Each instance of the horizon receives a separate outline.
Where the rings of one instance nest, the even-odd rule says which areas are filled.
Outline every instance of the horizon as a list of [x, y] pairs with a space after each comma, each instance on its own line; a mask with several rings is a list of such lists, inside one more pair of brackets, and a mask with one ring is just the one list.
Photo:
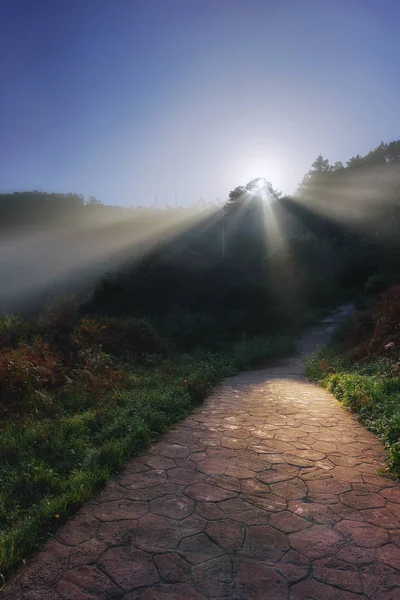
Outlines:
[[388, 142], [400, 136], [393, 123], [397, 117], [398, 78], [396, 24], [400, 15], [400, 7], [393, 2], [354, 2], [350, 7], [343, 1], [327, 7], [310, 0], [302, 4], [237, 0], [216, 2], [133, 2], [122, 0], [112, 5], [105, 0], [88, 1], [83, 7], [76, 1], [55, 3], [41, 0], [34, 6], [27, 0], [6, 3], [0, 30], [4, 59], [0, 71], [3, 87], [0, 131], [2, 136], [0, 167], [2, 193], [30, 190], [90, 195], [107, 204], [150, 207], [157, 201], [158, 207], [193, 204], [202, 197], [207, 202], [224, 201], [232, 189], [256, 177], [264, 177], [285, 194], [292, 194], [318, 154], [344, 163], [356, 154], [365, 154], [383, 141]]

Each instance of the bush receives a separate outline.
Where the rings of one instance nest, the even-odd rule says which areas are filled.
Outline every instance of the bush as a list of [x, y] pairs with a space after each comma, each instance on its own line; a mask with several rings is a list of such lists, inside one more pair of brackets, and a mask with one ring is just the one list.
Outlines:
[[127, 359], [131, 357], [137, 357], [142, 358], [150, 355], [159, 354], [165, 349], [165, 345], [162, 339], [158, 335], [153, 326], [146, 319], [107, 317], [100, 317], [96, 319], [92, 318], [82, 319], [73, 332], [73, 338], [78, 348], [84, 348], [86, 347], [95, 348], [117, 357]]
[[33, 323], [26, 322], [20, 315], [12, 314], [4, 315], [0, 320], [0, 347], [15, 347], [18, 343], [22, 341], [26, 342], [30, 341], [35, 332], [35, 327]]
[[389, 284], [389, 280], [386, 274], [382, 272], [377, 272], [370, 276], [367, 280], [364, 286], [364, 293], [368, 296], [374, 296], [383, 292], [387, 288]]
[[53, 351], [42, 341], [37, 341], [33, 347], [22, 345], [16, 348], [1, 348], [0, 353], [0, 395], [4, 409], [21, 401], [28, 401], [34, 397], [36, 392], [44, 388], [53, 388], [64, 383], [64, 373], [61, 356]]
[[38, 321], [39, 333], [52, 347], [61, 352], [72, 361], [74, 348], [72, 333], [76, 325], [78, 318], [78, 302], [76, 298], [72, 296], [71, 297], [61, 298], [56, 301], [48, 308], [46, 312], [39, 316]]
[[374, 301], [369, 309], [362, 313], [356, 318], [347, 340], [346, 349], [351, 352], [352, 359], [356, 361], [369, 356], [377, 357], [386, 354], [399, 355], [400, 349], [400, 285], [398, 284], [393, 286], [384, 294]]
[[284, 337], [275, 337], [259, 336], [251, 337], [243, 336], [241, 340], [234, 344], [233, 350], [235, 363], [238, 369], [252, 368], [265, 366], [268, 361], [277, 360], [295, 351], [295, 343], [294, 338]]

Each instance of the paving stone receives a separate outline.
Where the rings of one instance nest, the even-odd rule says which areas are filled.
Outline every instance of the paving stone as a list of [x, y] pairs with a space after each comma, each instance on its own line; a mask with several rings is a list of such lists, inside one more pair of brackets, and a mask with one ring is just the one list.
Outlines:
[[94, 512], [94, 516], [101, 521], [114, 521], [126, 519], [129, 520], [136, 519], [142, 516], [148, 512], [148, 507], [147, 502], [134, 501], [130, 500], [119, 500], [113, 502], [101, 504]]
[[123, 590], [128, 591], [138, 587], [147, 586], [151, 585], [159, 581], [159, 577], [153, 561], [152, 556], [144, 552], [133, 547], [115, 547], [107, 550], [102, 556], [98, 562], [99, 567], [113, 579]]
[[228, 437], [222, 437], [221, 440], [221, 445], [222, 447], [234, 449], [245, 448], [247, 447], [248, 443], [245, 439], [240, 438]]
[[243, 495], [247, 495], [251, 496], [258, 495], [258, 496], [269, 495], [271, 492], [270, 488], [267, 484], [263, 482], [258, 479], [247, 479], [242, 481], [241, 486], [242, 491]]
[[393, 503], [400, 503], [400, 487], [398, 484], [398, 486], [385, 489], [383, 489], [380, 493], [381, 496], [389, 501]]
[[353, 508], [360, 510], [370, 508], [376, 508], [381, 507], [385, 505], [385, 500], [381, 495], [374, 493], [365, 493], [357, 491], [353, 491], [346, 494], [341, 495], [341, 501], [345, 504]]
[[169, 444], [165, 443], [160, 445], [159, 450], [160, 455], [164, 457], [173, 459], [178, 458], [184, 458], [188, 457], [190, 452], [188, 448], [184, 446], [176, 444]]
[[269, 522], [272, 526], [281, 531], [285, 533], [291, 533], [309, 528], [311, 524], [304, 519], [288, 511], [283, 511], [276, 514], [271, 515]]
[[372, 509], [368, 509], [361, 511], [361, 514], [365, 520], [369, 523], [378, 527], [383, 527], [387, 529], [399, 529], [399, 519], [387, 508], [374, 508]]
[[306, 497], [307, 491], [307, 487], [303, 481], [298, 478], [294, 478], [294, 479], [273, 484], [270, 486], [273, 493], [279, 496], [288, 500], [298, 499]]
[[356, 545], [368, 548], [374, 548], [382, 545], [388, 543], [389, 539], [389, 534], [385, 529], [377, 527], [364, 523], [343, 520], [336, 525], [336, 530], [352, 541]]
[[218, 504], [211, 503], [207, 502], [197, 502], [196, 505], [197, 514], [206, 520], [210, 521], [222, 519], [226, 519], [226, 515]]
[[257, 526], [249, 526], [247, 529], [245, 539], [240, 553], [246, 556], [269, 563], [274, 563], [278, 562], [290, 547], [289, 540], [286, 535], [270, 526], [266, 525], [261, 525]]
[[178, 524], [180, 532], [182, 538], [190, 536], [203, 531], [207, 525], [207, 521], [198, 514], [195, 513], [182, 520], [180, 520]]
[[[60, 583], [57, 590], [63, 598], [68, 598], [68, 588], [70, 584], [72, 588], [78, 588], [91, 595], [95, 598], [101, 597], [105, 598], [107, 594], [112, 597], [112, 593], [116, 599], [121, 597], [121, 589], [108, 577], [100, 570], [93, 566], [85, 565], [69, 571], [66, 577]], [[75, 597], [71, 594], [71, 600]]]
[[377, 556], [380, 561], [391, 567], [400, 571], [400, 549], [395, 545], [391, 544], [387, 544], [377, 550]]
[[158, 498], [150, 502], [149, 507], [151, 513], [177, 519], [182, 519], [190, 515], [194, 510], [194, 502], [181, 494], [182, 495], [169, 495]]
[[130, 544], [133, 542], [138, 522], [137, 520], [126, 520], [122, 521], [114, 521], [101, 523], [97, 533], [97, 539], [109, 546]]
[[177, 554], [172, 553], [166, 554], [155, 555], [154, 560], [160, 576], [165, 582], [170, 583], [184, 582], [189, 581], [191, 570], [189, 564], [181, 557]]
[[[38, 600], [42, 598], [45, 600], [53, 600], [57, 599], [68, 600], [96, 600], [96, 597], [69, 581], [62, 580], [59, 584], [57, 591], [51, 592], [49, 596], [44, 596], [28, 593], [28, 596], [20, 596], [16, 599], [14, 596], [13, 600], [33, 600]], [[121, 598], [123, 592], [121, 591], [115, 592], [117, 597]]]
[[[130, 497], [128, 490], [118, 483], [112, 481], [107, 484], [106, 488], [98, 493], [95, 498], [96, 504], [100, 504], [103, 502], [108, 502], [125, 499]], [[80, 516], [84, 510], [85, 510], [86, 506], [84, 506], [79, 513]]]
[[284, 456], [288, 455], [291, 457], [295, 456], [306, 459], [310, 461], [316, 461], [321, 460], [325, 458], [325, 453], [320, 451], [309, 449], [311, 450], [305, 449], [303, 450], [300, 449], [296, 450], [291, 450], [284, 452]]
[[[306, 576], [310, 572], [311, 566], [311, 561], [306, 557], [302, 555], [294, 549], [291, 549], [287, 552], [286, 552], [280, 561], [277, 565], [278, 570], [284, 573], [285, 577], [292, 583]], [[302, 577], [298, 576], [303, 573]]]
[[346, 542], [338, 551], [335, 557], [343, 561], [356, 566], [359, 568], [375, 563], [377, 560], [377, 553], [376, 548], [369, 548], [363, 547], [356, 545], [349, 540], [346, 540]]
[[269, 512], [255, 506], [249, 502], [236, 498], [237, 499], [228, 500], [219, 504], [226, 517], [244, 524], [245, 525], [257, 525], [268, 524], [269, 518]]
[[148, 514], [139, 520], [137, 531], [135, 538], [135, 545], [147, 551], [157, 551], [176, 550], [181, 538], [181, 533], [179, 529], [178, 524], [175, 520], [152, 514]]
[[290, 600], [359, 600], [361, 596], [354, 594], [354, 593], [339, 589], [318, 581], [308, 580], [295, 584], [291, 590]]
[[207, 600], [206, 596], [200, 593], [192, 586], [186, 583], [177, 583], [173, 584], [162, 584], [149, 588], [132, 592], [124, 596], [124, 600], [202, 600]]
[[98, 539], [93, 538], [89, 540], [81, 543], [81, 544], [74, 548], [70, 555], [69, 560], [71, 566], [78, 566], [93, 563], [97, 562], [96, 561], [106, 548], [106, 544]]
[[334, 557], [329, 557], [317, 560], [313, 563], [312, 572], [313, 576], [324, 583], [331, 585], [356, 593], [362, 593], [362, 583], [361, 576], [357, 568], [354, 566]]
[[366, 521], [363, 511], [358, 510], [341, 503], [336, 503], [338, 504], [333, 504], [329, 506], [329, 510], [333, 513], [338, 517], [345, 520], [348, 520], [364, 522]]
[[120, 481], [120, 485], [127, 488], [129, 490], [134, 490], [145, 489], [160, 485], [161, 484], [166, 483], [166, 475], [165, 471], [161, 470], [159, 471], [147, 471], [144, 473], [125, 473]]
[[343, 481], [339, 481], [333, 477], [329, 479], [325, 479], [309, 481], [307, 484], [307, 486], [311, 493], [336, 494], [341, 494], [350, 490], [351, 490], [351, 485]]
[[384, 564], [376, 562], [376, 563], [366, 566], [361, 569], [361, 573], [363, 584], [363, 592], [369, 596], [367, 597], [375, 600], [379, 594], [390, 593], [395, 589], [400, 590], [400, 575], [398, 571]]
[[271, 493], [267, 494], [254, 496], [241, 496], [247, 502], [265, 510], [269, 512], [278, 512], [282, 511], [286, 509], [287, 503], [284, 499]]
[[241, 492], [241, 482], [236, 478], [225, 475], [212, 475], [206, 478], [206, 484], [214, 485], [221, 488], [236, 492]]
[[179, 554], [191, 563], [200, 563], [211, 559], [223, 554], [222, 550], [204, 534], [201, 533], [191, 537], [183, 539], [178, 549]]
[[315, 525], [310, 529], [294, 533], [289, 535], [291, 546], [300, 553], [310, 558], [321, 558], [325, 556], [330, 556], [335, 555], [342, 542], [341, 536], [335, 531], [327, 526], [319, 525]]
[[222, 556], [194, 566], [192, 570], [194, 582], [203, 590], [205, 591], [208, 597], [212, 597], [220, 599], [225, 598], [231, 598], [234, 596], [235, 586], [232, 575], [232, 564], [230, 559], [226, 556]]
[[275, 483], [283, 481], [287, 481], [294, 478], [297, 474], [298, 470], [299, 469], [295, 468], [294, 472], [285, 467], [292, 465], [280, 464], [275, 464], [268, 470], [257, 473], [257, 478], [261, 481], [268, 484]]
[[255, 473], [255, 471], [245, 467], [236, 466], [234, 465], [228, 464], [225, 470], [225, 475], [240, 479], [250, 479], [254, 477]]
[[75, 546], [87, 541], [96, 535], [99, 525], [98, 519], [91, 515], [78, 515], [76, 518], [68, 522], [57, 535], [57, 539], [64, 544]]
[[267, 566], [261, 562], [237, 559], [234, 559], [234, 565], [235, 581], [241, 598], [248, 600], [264, 600], [268, 599], [279, 600], [286, 600], [288, 593], [288, 584], [284, 578], [274, 569]]
[[293, 514], [303, 518], [304, 519], [313, 524], [325, 524], [332, 525], [340, 520], [339, 516], [333, 512], [333, 508], [327, 506], [322, 504], [306, 502], [302, 500], [296, 500], [288, 502], [288, 508]]
[[243, 543], [245, 529], [244, 526], [234, 521], [228, 520], [221, 520], [209, 522], [206, 528], [206, 533], [215, 543], [226, 551], [233, 551], [239, 549]]
[[153, 456], [151, 455], [147, 457], [146, 456], [142, 458], [142, 461], [153, 469], [168, 470], [176, 467], [174, 460], [167, 458], [163, 456]]
[[187, 486], [196, 484], [201, 482], [205, 480], [206, 478], [205, 474], [198, 471], [194, 469], [188, 469], [180, 467], [175, 468], [170, 470], [167, 473], [169, 481], [175, 484]]

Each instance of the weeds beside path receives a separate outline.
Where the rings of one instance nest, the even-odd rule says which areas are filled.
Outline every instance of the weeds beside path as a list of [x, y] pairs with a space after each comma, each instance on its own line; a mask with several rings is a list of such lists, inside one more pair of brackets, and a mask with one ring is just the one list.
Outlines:
[[[72, 368], [63, 372], [67, 383], [40, 387], [37, 365], [51, 374], [50, 366], [58, 367], [49, 350], [39, 355], [37, 341], [33, 347], [26, 345], [4, 350], [0, 359], [0, 369], [9, 368], [9, 380], [20, 386], [19, 402], [3, 420], [0, 430], [0, 571], [5, 577], [14, 569], [20, 567], [25, 559], [72, 514], [131, 457], [143, 451], [156, 435], [191, 412], [194, 406], [203, 400], [222, 379], [240, 369], [289, 354], [293, 351], [294, 340], [287, 338], [269, 338], [260, 336], [227, 346], [224, 351], [211, 353], [199, 352], [189, 355], [179, 354], [147, 361], [122, 362], [111, 355], [99, 354], [86, 344], [78, 350], [84, 353]], [[98, 335], [98, 328], [87, 320], [80, 329], [86, 336], [90, 326]], [[33, 383], [24, 379], [19, 372], [31, 374]], [[37, 363], [32, 362], [32, 353]]]
[[317, 381], [330, 391], [369, 429], [381, 438], [388, 450], [390, 470], [400, 478], [400, 332], [399, 324], [400, 306], [400, 285], [395, 285], [384, 294], [372, 301], [368, 309], [359, 314], [354, 323], [349, 323], [331, 345], [323, 350], [308, 362], [307, 373], [312, 380]]

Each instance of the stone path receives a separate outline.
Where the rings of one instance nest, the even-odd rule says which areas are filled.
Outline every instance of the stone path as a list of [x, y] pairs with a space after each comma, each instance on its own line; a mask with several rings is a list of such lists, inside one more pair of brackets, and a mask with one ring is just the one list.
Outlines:
[[[384, 464], [385, 452], [380, 442], [351, 417], [328, 392], [306, 382], [302, 374], [302, 361], [297, 358], [266, 370], [242, 374], [229, 380], [205, 402], [201, 408], [168, 433], [143, 456], [130, 461], [125, 470], [79, 512], [5, 588], [3, 598], [17, 600], [173, 600], [229, 599], [234, 600], [360, 600], [400, 600], [400, 485], [377, 474]], [[302, 337], [301, 354], [307, 353], [330, 336], [329, 323]]]

